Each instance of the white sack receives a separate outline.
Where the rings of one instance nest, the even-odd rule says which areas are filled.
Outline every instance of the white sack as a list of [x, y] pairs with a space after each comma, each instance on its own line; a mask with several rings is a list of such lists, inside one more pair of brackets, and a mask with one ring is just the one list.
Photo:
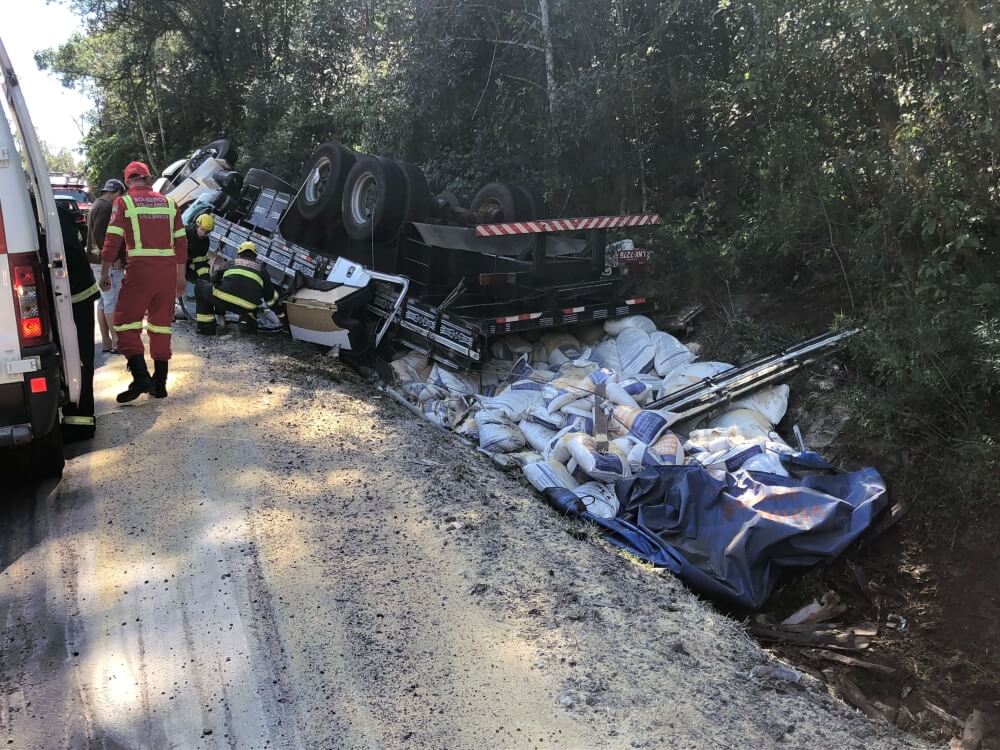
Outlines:
[[617, 336], [616, 340], [621, 367], [620, 373], [624, 376], [632, 376], [652, 371], [656, 352], [648, 333], [637, 328], [629, 327], [624, 330]]
[[501, 411], [484, 410], [477, 413], [475, 417], [477, 430], [480, 440], [480, 447], [484, 450], [491, 453], [507, 453], [521, 450], [525, 445], [525, 439], [515, 423]]
[[524, 418], [525, 411], [543, 402], [543, 385], [529, 380], [522, 380], [512, 384], [500, 394], [492, 397], [482, 397], [478, 399], [484, 409], [494, 411], [501, 411], [511, 420], [517, 422]]
[[787, 410], [790, 387], [786, 385], [778, 385], [765, 388], [732, 402], [732, 409], [750, 409], [759, 413], [770, 423], [771, 427], [781, 422]]
[[528, 445], [537, 452], [543, 453], [556, 432], [543, 426], [524, 419], [518, 425]]
[[546, 353], [545, 360], [553, 366], [558, 366], [577, 359], [580, 355], [582, 347], [576, 337], [567, 332], [553, 332], [541, 335], [541, 343]]
[[670, 425], [670, 419], [659, 411], [651, 410], [644, 410], [626, 406], [615, 406], [609, 418], [609, 432], [616, 437], [631, 435], [639, 442], [647, 445], [655, 442]]
[[612, 336], [618, 336], [621, 332], [627, 328], [635, 328], [649, 334], [654, 333], [657, 329], [655, 323], [646, 316], [638, 315], [634, 315], [605, 322], [604, 327], [605, 332]]
[[689, 349], [668, 333], [657, 331], [649, 335], [655, 350], [654, 365], [655, 372], [662, 378], [667, 376], [672, 372], [693, 362], [696, 357]]
[[554, 460], [564, 464], [568, 462], [571, 457], [568, 445], [570, 440], [575, 436], [583, 433], [574, 431], [572, 427], [567, 427], [555, 434], [551, 439], [543, 452], [546, 460]]
[[434, 384], [446, 389], [450, 395], [470, 395], [479, 394], [480, 390], [479, 377], [469, 373], [449, 371], [435, 362], [431, 370], [429, 381]]
[[579, 484], [571, 476], [565, 465], [552, 460], [548, 460], [530, 464], [526, 464], [523, 468], [524, 475], [536, 490], [543, 492], [547, 489], [556, 487], [570, 490], [574, 490]]
[[669, 374], [664, 379], [662, 395], [668, 395], [701, 381], [708, 377], [712, 377], [733, 367], [729, 364], [716, 362], [697, 362], [680, 368]]
[[554, 431], [558, 431], [566, 426], [566, 416], [561, 412], [550, 413], [544, 405], [536, 405], [527, 409], [524, 413], [523, 418], [530, 422], [547, 428]]
[[612, 485], [595, 481], [590, 481], [576, 487], [573, 491], [579, 497], [586, 507], [587, 511], [593, 515], [601, 518], [610, 519], [615, 517], [619, 508], [619, 501]]
[[598, 452], [596, 440], [589, 435], [575, 434], [567, 443], [570, 453], [578, 468], [594, 479], [609, 482], [629, 477], [631, 474], [627, 456], [614, 444], [609, 445], [606, 453]]

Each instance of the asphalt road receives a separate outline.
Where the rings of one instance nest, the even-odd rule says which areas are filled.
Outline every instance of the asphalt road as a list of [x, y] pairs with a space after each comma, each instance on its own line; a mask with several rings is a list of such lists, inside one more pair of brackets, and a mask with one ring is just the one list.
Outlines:
[[169, 399], [119, 407], [112, 398], [127, 380], [119, 359], [97, 370], [99, 436], [68, 462], [62, 482], [5, 491], [0, 525], [0, 746], [27, 750], [145, 748], [728, 748], [922, 748], [922, 744], [866, 720], [808, 681], [793, 686], [750, 677], [751, 668], [770, 659], [738, 627], [693, 596], [672, 578], [614, 554], [542, 504], [518, 476], [506, 476], [474, 453], [420, 422], [328, 359], [290, 342], [233, 335], [200, 341], [178, 323]]

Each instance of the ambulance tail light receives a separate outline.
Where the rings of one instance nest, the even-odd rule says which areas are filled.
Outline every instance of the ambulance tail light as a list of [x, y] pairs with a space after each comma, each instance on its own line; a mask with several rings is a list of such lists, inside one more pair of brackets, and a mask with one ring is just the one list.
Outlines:
[[22, 348], [46, 344], [51, 341], [51, 329], [47, 307], [44, 278], [38, 257], [33, 253], [8, 254], [13, 284], [13, 291], [20, 341]]

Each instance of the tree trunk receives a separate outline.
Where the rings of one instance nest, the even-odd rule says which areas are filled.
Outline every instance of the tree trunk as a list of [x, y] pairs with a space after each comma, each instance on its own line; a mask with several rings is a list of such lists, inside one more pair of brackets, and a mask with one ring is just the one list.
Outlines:
[[545, 60], [546, 76], [546, 86], [548, 98], [550, 116], [554, 125], [557, 108], [554, 58], [550, 27], [549, 0], [539, 0]]
[[136, 117], [137, 124], [143, 143], [146, 154], [148, 165], [153, 172], [157, 171], [154, 165], [151, 151], [150, 150], [149, 142], [145, 128], [143, 124], [138, 102], [133, 98], [133, 105]]

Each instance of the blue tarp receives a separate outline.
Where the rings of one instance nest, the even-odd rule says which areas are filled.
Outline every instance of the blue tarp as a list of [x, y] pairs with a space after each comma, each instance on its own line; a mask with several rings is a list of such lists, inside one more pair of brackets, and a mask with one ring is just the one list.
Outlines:
[[610, 542], [651, 563], [671, 570], [693, 589], [708, 597], [752, 609], [761, 607], [787, 572], [834, 560], [867, 529], [887, 503], [886, 483], [873, 467], [854, 472], [796, 475], [803, 470], [830, 469], [814, 452], [787, 456], [784, 462], [793, 477], [739, 470], [720, 476], [698, 465], [652, 467], [615, 485], [621, 508], [614, 519], [602, 519], [588, 514], [574, 493], [556, 488], [545, 493], [548, 501], [562, 511], [586, 518], [603, 527]]

